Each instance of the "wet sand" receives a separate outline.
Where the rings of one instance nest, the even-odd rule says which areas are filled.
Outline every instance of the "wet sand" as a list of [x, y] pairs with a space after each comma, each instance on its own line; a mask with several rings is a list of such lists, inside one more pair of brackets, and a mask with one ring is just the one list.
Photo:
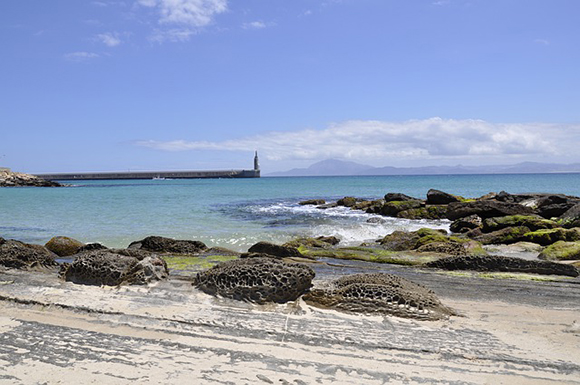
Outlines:
[[[58, 280], [53, 273], [0, 270], [0, 369], [0, 384], [49, 384], [63, 383], [90, 384], [160, 383], [229, 384], [381, 384], [385, 383], [468, 384], [580, 384], [580, 279], [556, 279], [556, 282], [461, 277], [403, 267], [385, 266], [389, 271], [423, 283], [435, 290], [443, 302], [460, 312], [463, 316], [434, 322], [375, 316], [352, 315], [310, 307], [300, 300], [290, 304], [261, 306], [208, 296], [193, 288], [187, 279], [173, 275], [169, 281], [142, 287], [101, 287], [78, 285]], [[343, 273], [367, 270], [372, 264], [357, 264], [344, 269]], [[323, 267], [318, 267], [317, 276], [325, 279]]]

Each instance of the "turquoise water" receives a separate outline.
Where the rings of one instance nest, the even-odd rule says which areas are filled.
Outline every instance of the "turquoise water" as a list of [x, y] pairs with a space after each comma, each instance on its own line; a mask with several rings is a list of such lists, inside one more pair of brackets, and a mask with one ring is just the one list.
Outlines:
[[125, 247], [131, 242], [149, 235], [159, 235], [185, 239], [201, 240], [211, 246], [221, 246], [243, 251], [259, 240], [282, 242], [297, 235], [337, 235], [347, 244], [355, 244], [377, 238], [398, 229], [413, 229], [425, 226], [444, 229], [450, 224], [446, 221], [424, 221], [420, 223], [390, 218], [384, 224], [372, 224], [366, 222], [372, 215], [341, 208], [324, 210], [297, 205], [300, 200], [312, 198], [336, 199], [345, 196], [378, 198], [389, 192], [399, 192], [423, 198], [431, 187], [467, 197], [477, 197], [492, 191], [497, 192], [504, 190], [511, 193], [534, 192], [549, 192], [580, 196], [580, 174], [526, 174], [519, 175], [392, 176], [338, 177], [304, 177], [241, 179], [189, 180], [86, 181], [67, 188], [0, 188], [0, 236], [35, 243], [44, 243], [56, 235], [66, 235], [85, 242], [99, 242], [111, 247]]

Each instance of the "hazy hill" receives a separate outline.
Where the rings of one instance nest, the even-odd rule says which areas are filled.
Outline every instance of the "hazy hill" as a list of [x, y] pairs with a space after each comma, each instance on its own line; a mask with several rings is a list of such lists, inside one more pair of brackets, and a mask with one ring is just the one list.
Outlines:
[[541, 163], [535, 162], [526, 162], [510, 165], [472, 166], [435, 166], [413, 167], [375, 167], [354, 162], [330, 159], [315, 163], [307, 168], [297, 168], [283, 172], [277, 172], [264, 175], [267, 176], [336, 176], [359, 175], [438, 175], [461, 174], [508, 174], [531, 173], [558, 173], [562, 172], [575, 173], [580, 173], [580, 163], [570, 164]]
[[332, 176], [355, 175], [365, 175], [364, 172], [375, 169], [374, 167], [360, 164], [354, 162], [337, 160], [335, 159], [328, 159], [313, 164], [307, 168], [297, 168], [283, 172], [278, 172], [267, 174], [267, 176]]

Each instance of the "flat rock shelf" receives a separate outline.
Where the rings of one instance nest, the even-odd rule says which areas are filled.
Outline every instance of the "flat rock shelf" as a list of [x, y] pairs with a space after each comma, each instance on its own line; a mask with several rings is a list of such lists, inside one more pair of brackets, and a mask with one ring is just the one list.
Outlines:
[[[166, 281], [147, 286], [104, 287], [77, 285], [59, 280], [54, 274], [4, 269], [0, 271], [0, 383], [53, 383], [62, 382], [116, 384], [140, 383], [299, 384], [323, 383], [350, 384], [415, 383], [438, 384], [509, 384], [580, 384], [580, 279], [566, 278], [545, 282], [505, 279], [485, 279], [388, 265], [388, 271], [429, 285], [445, 303], [463, 316], [437, 321], [420, 321], [390, 317], [355, 315], [311, 307], [300, 299], [283, 305], [258, 305], [209, 296], [194, 288], [188, 278], [173, 275]], [[369, 271], [372, 264], [358, 263], [345, 265], [343, 273]], [[321, 267], [317, 267], [317, 276], [328, 279]], [[314, 285], [325, 284], [317, 278]]]

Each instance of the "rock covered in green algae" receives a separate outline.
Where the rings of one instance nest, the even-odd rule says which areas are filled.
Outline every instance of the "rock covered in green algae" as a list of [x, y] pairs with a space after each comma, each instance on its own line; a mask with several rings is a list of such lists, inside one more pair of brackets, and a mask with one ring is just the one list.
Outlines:
[[81, 242], [77, 240], [64, 236], [57, 236], [50, 239], [45, 245], [47, 249], [62, 257], [74, 255], [85, 245]]
[[314, 248], [319, 248], [326, 249], [336, 245], [340, 243], [340, 239], [336, 237], [332, 236], [320, 236], [315, 238], [309, 237], [302, 237], [294, 239], [281, 245], [285, 247], [290, 247], [298, 249], [301, 247]]
[[525, 234], [522, 240], [535, 243], [546, 246], [554, 243], [558, 241], [563, 241], [572, 242], [580, 240], [580, 228], [573, 228], [569, 229], [561, 228], [555, 228], [553, 229], [546, 229], [538, 230], [531, 232]]
[[542, 229], [552, 229], [560, 226], [555, 221], [549, 220], [537, 215], [532, 215], [528, 216], [522, 215], [514, 215], [510, 216], [498, 217], [492, 218], [488, 218], [483, 221], [483, 232], [487, 233], [509, 227], [520, 226], [524, 226], [530, 229], [530, 231], [534, 231]]
[[96, 285], [105, 285], [114, 286], [124, 284], [143, 284], [168, 278], [169, 273], [166, 262], [161, 258], [153, 254], [141, 255], [139, 257], [119, 254], [109, 250], [94, 250], [77, 254], [73, 262], [69, 264], [63, 264], [61, 268], [61, 277], [67, 281], [79, 284]]
[[194, 280], [194, 285], [201, 290], [210, 295], [216, 295], [237, 300], [247, 301], [261, 304], [269, 302], [282, 303], [295, 300], [310, 289], [315, 273], [311, 268], [303, 264], [283, 262], [272, 258], [246, 258], [221, 263], [203, 272], [198, 273]]
[[382, 238], [379, 242], [384, 249], [392, 251], [402, 251], [415, 250], [421, 252], [432, 252], [456, 255], [463, 255], [472, 253], [481, 254], [486, 254], [477, 241], [470, 240], [447, 235], [445, 230], [439, 230], [423, 228], [413, 232], [396, 231]]
[[433, 320], [446, 319], [451, 315], [455, 315], [454, 311], [442, 304], [433, 291], [423, 286], [398, 276], [385, 273], [377, 273], [375, 274], [359, 274], [342, 277], [332, 282], [328, 288], [313, 289], [303, 297], [306, 302], [313, 306], [349, 312], [371, 314], [373, 313], [425, 320]]
[[524, 226], [515, 226], [513, 227], [508, 227], [485, 234], [477, 232], [478, 233], [472, 232], [467, 233], [468, 236], [472, 236], [474, 240], [478, 241], [485, 245], [494, 244], [510, 244], [526, 240], [526, 236], [525, 235], [529, 233], [530, 229]]
[[558, 241], [548, 246], [539, 254], [538, 258], [546, 260], [580, 260], [580, 242], [574, 242]]
[[428, 262], [423, 266], [431, 268], [437, 268], [445, 270], [464, 270], [494, 272], [513, 272], [548, 275], [562, 275], [574, 277], [578, 276], [579, 272], [574, 266], [553, 262], [537, 260], [528, 260], [514, 257], [496, 256], [485, 256], [470, 255], [466, 256], [457, 256], [439, 259], [439, 260]]
[[58, 256], [41, 245], [28, 244], [14, 240], [7, 240], [0, 237], [0, 265], [10, 268], [22, 269], [47, 268], [57, 266], [55, 259]]

